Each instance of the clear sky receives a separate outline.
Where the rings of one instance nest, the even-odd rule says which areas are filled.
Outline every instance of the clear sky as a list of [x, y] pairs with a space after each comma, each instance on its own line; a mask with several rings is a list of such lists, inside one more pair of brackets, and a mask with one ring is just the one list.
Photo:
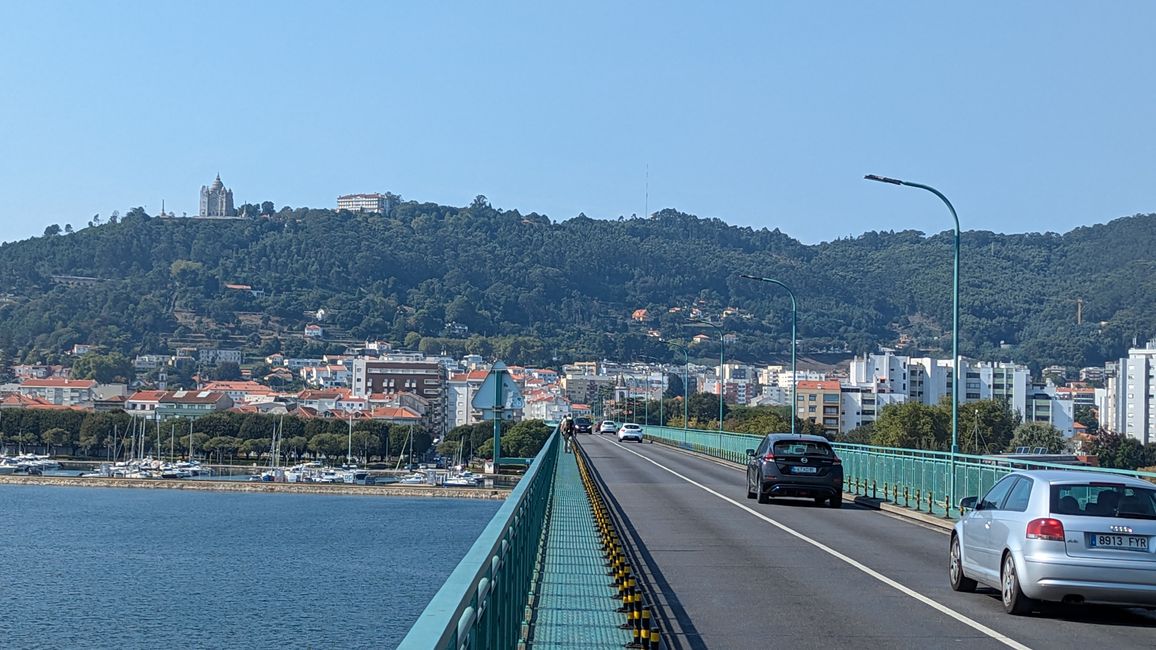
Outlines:
[[1156, 3], [705, 2], [52, 2], [8, 2], [0, 27], [0, 241], [40, 235], [47, 224], [74, 225], [138, 206], [196, 213], [199, 189], [219, 174], [241, 202], [332, 208], [339, 193], [391, 191], [410, 199], [462, 206], [484, 193], [496, 207], [543, 213], [560, 222], [580, 213], [606, 219], [668, 207], [742, 226], [776, 228], [809, 244], [876, 230], [943, 231], [951, 220], [933, 195], [861, 180], [869, 172], [933, 184], [953, 199], [964, 230], [1060, 232], [1156, 209], [1156, 37]]

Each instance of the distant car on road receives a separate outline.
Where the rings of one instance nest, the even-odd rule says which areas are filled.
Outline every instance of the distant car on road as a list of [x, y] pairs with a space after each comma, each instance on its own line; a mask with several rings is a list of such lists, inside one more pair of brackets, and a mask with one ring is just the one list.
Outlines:
[[617, 435], [618, 441], [622, 442], [628, 440], [633, 440], [641, 443], [643, 440], [643, 430], [641, 425], [633, 423], [625, 423], [617, 430]]
[[826, 438], [812, 435], [767, 434], [757, 448], [745, 450], [750, 458], [747, 467], [747, 497], [766, 503], [773, 497], [796, 497], [813, 498], [817, 506], [826, 502], [833, 508], [841, 508], [842, 496], [843, 472], [842, 463]]
[[967, 496], [959, 504], [967, 511], [955, 525], [949, 543], [949, 581], [954, 591], [971, 592], [980, 582], [1000, 590], [1005, 612], [1023, 615], [1039, 608], [1041, 601], [1057, 601], [1071, 604], [1090, 603], [1156, 608], [1156, 486], [1136, 478], [1075, 470], [1030, 470], [1011, 473], [996, 483], [982, 498]]
[[591, 419], [586, 417], [578, 417], [574, 419], [574, 431], [577, 433], [582, 433], [591, 434], [593, 429], [593, 423]]
[[618, 425], [614, 421], [608, 420], [603, 420], [599, 426], [599, 434], [616, 433], [618, 429]]

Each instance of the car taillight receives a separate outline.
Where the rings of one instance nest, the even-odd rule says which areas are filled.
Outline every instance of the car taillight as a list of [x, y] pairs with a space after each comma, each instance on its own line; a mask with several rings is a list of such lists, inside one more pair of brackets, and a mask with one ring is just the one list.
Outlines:
[[841, 459], [840, 459], [836, 457], [836, 458], [833, 459], [832, 464], [835, 465], [841, 465], [842, 463]]
[[1055, 541], [1064, 541], [1065, 532], [1061, 521], [1053, 518], [1039, 518], [1031, 521], [1027, 524], [1026, 535], [1027, 539], [1037, 539]]
[[773, 453], [768, 452], [763, 456], [763, 460], [770, 461], [775, 459], [775, 457]]

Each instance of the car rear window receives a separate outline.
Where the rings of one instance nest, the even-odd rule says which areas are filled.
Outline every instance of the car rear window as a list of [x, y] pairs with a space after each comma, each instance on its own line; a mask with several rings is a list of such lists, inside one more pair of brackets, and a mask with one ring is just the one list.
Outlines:
[[814, 441], [776, 441], [773, 446], [774, 455], [799, 456], [821, 456], [825, 457], [833, 455], [833, 450], [828, 444]]
[[1060, 484], [1051, 486], [1051, 510], [1053, 514], [1061, 514], [1106, 517], [1156, 518], [1156, 488], [1147, 488], [1101, 482], [1089, 482], [1076, 484]]

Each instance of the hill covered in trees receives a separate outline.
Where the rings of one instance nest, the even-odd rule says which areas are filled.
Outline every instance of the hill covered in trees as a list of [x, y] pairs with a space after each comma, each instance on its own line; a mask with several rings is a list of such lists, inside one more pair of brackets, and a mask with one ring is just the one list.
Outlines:
[[[346, 342], [381, 338], [408, 349], [501, 357], [512, 363], [552, 365], [579, 358], [631, 359], [646, 355], [673, 361], [683, 354], [662, 342], [715, 331], [686, 323], [696, 318], [718, 321], [736, 339], [727, 345], [727, 358], [758, 362], [783, 361], [790, 352], [790, 302], [785, 290], [739, 278], [740, 272], [775, 278], [793, 287], [798, 299], [800, 351], [868, 352], [883, 344], [916, 354], [949, 354], [951, 325], [951, 233], [877, 232], [806, 246], [776, 228], [754, 230], [665, 209], [649, 218], [593, 219], [581, 216], [557, 224], [542, 215], [495, 209], [480, 196], [467, 208], [403, 201], [386, 215], [291, 208], [254, 218], [223, 220], [153, 218], [138, 208], [118, 220], [75, 230], [50, 226], [43, 237], [0, 245], [0, 348], [10, 361], [47, 361], [79, 342], [126, 354], [165, 353], [178, 346], [244, 348], [250, 353], [315, 354], [343, 349]], [[1061, 234], [1006, 235], [973, 231], [962, 234], [961, 353], [975, 358], [1073, 366], [1096, 365], [1124, 354], [1135, 338], [1142, 342], [1156, 331], [1156, 278], [1151, 251], [1156, 240], [1156, 215], [1140, 215]], [[717, 357], [717, 342], [695, 344], [693, 357]], [[325, 328], [320, 342], [302, 336], [308, 322]], [[1082, 323], [1077, 323], [1077, 301], [1082, 301]]]

